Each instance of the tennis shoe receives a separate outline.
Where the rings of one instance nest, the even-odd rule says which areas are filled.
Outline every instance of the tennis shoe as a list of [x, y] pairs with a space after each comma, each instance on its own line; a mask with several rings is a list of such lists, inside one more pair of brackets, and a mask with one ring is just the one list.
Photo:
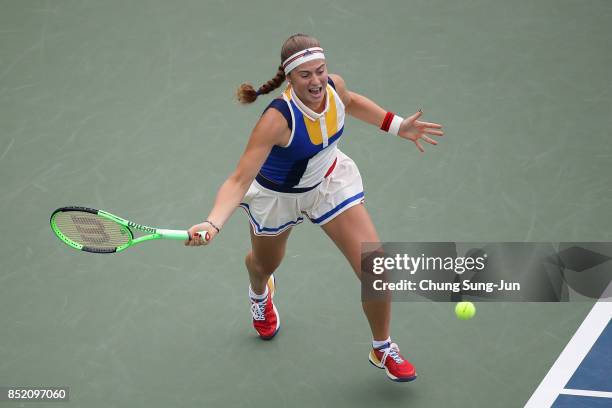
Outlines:
[[253, 321], [253, 325], [261, 339], [268, 340], [272, 339], [277, 333], [280, 327], [280, 321], [278, 312], [273, 302], [273, 297], [275, 290], [275, 280], [273, 275], [271, 275], [267, 283], [268, 289], [268, 294], [265, 299], [258, 301], [251, 298], [251, 310]]
[[387, 375], [392, 381], [401, 382], [408, 382], [414, 380], [417, 376], [415, 367], [400, 354], [399, 347], [394, 343], [388, 343], [377, 349], [372, 349], [369, 355], [369, 361], [375, 366], [381, 369], [385, 369]]

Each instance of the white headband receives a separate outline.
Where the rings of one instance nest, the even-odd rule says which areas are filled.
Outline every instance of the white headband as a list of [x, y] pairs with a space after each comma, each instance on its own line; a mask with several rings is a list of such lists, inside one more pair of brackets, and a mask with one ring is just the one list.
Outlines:
[[317, 59], [325, 59], [324, 53], [322, 48], [318, 47], [313, 47], [298, 52], [292, 55], [285, 60], [282, 64], [285, 74], [288, 75], [293, 69], [302, 64], [309, 61]]

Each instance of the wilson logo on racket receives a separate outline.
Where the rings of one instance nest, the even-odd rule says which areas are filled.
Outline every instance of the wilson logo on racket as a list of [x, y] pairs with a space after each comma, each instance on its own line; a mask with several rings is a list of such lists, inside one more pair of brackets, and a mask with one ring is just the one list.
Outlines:
[[155, 233], [157, 231], [153, 228], [149, 227], [134, 223], [130, 221], [128, 221], [128, 226], [131, 227], [135, 228], [142, 231], [151, 233]]

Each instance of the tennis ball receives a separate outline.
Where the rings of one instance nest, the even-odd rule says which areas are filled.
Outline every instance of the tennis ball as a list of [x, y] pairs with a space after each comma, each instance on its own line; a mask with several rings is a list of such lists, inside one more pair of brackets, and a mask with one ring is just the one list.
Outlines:
[[455, 308], [455, 314], [459, 320], [468, 320], [475, 316], [476, 310], [475, 305], [471, 302], [458, 302]]

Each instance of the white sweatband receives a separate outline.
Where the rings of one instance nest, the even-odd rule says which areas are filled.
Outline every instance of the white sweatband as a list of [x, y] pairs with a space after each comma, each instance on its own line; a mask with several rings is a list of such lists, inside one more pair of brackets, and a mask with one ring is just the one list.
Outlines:
[[384, 131], [392, 134], [398, 136], [399, 131], [401, 123], [403, 122], [404, 118], [394, 114], [393, 112], [387, 112], [384, 119], [380, 129]]
[[309, 61], [317, 59], [325, 59], [324, 53], [322, 48], [318, 47], [312, 47], [298, 52], [292, 55], [285, 60], [282, 64], [285, 74], [288, 75], [293, 69], [302, 64]]

